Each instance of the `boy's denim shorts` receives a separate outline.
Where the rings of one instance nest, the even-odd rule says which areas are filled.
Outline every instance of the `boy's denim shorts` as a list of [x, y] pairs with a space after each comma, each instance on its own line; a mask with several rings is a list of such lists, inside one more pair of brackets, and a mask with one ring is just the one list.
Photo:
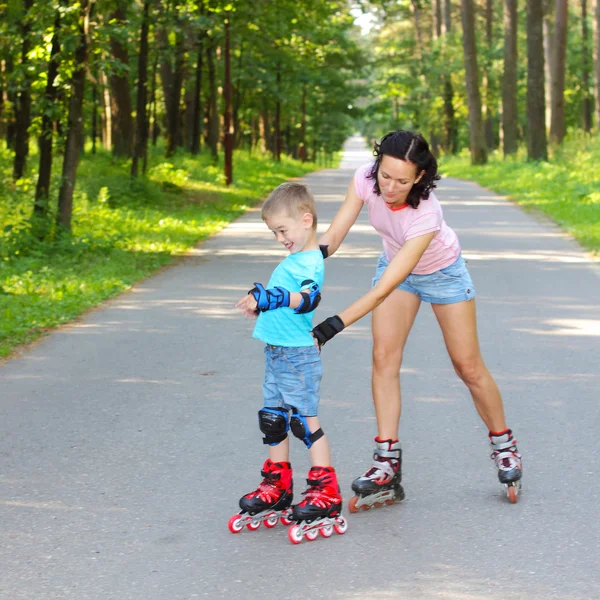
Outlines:
[[263, 389], [265, 407], [291, 410], [293, 406], [303, 416], [317, 416], [318, 411], [320, 383], [322, 378], [322, 370], [321, 357], [316, 346], [304, 347], [286, 347], [266, 345], [264, 350], [266, 361]]
[[[427, 275], [411, 274], [396, 288], [418, 295], [421, 300], [434, 304], [451, 304], [473, 299], [477, 295], [464, 259], [460, 255], [456, 261], [447, 267]], [[375, 276], [372, 281], [372, 288], [378, 282], [389, 262], [384, 252], [379, 257]]]

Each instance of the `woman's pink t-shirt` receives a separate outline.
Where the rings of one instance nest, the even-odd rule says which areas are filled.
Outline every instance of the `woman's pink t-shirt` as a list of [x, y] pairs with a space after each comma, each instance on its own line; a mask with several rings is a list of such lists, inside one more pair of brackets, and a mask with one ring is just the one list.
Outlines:
[[354, 176], [355, 188], [358, 195], [368, 207], [369, 221], [382, 238], [384, 251], [390, 262], [406, 241], [431, 232], [437, 232], [412, 272], [416, 274], [429, 274], [449, 266], [459, 257], [461, 250], [457, 234], [444, 222], [442, 207], [434, 194], [430, 192], [428, 200], [422, 199], [417, 210], [406, 204], [399, 209], [391, 209], [382, 198], [374, 192], [374, 180], [366, 178], [374, 163], [369, 163], [358, 168]]

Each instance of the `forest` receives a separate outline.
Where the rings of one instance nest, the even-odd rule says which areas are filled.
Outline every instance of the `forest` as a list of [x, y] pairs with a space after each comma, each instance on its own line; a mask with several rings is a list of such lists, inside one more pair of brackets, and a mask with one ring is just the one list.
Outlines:
[[600, 249], [600, 170], [600, 2], [556, 0], [360, 0], [257, 0], [0, 0], [0, 354], [134, 284], [253, 206], [281, 181], [336, 164], [345, 139], [359, 131], [370, 144], [392, 129], [407, 128], [421, 131], [431, 142], [445, 173], [479, 182], [547, 213], [592, 250]]

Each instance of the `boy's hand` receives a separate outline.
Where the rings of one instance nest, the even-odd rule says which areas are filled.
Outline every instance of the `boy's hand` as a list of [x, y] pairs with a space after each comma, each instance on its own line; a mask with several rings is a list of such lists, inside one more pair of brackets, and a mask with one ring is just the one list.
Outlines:
[[236, 303], [236, 307], [240, 309], [244, 315], [249, 318], [254, 318], [258, 317], [257, 302], [252, 295], [248, 294], [241, 299]]

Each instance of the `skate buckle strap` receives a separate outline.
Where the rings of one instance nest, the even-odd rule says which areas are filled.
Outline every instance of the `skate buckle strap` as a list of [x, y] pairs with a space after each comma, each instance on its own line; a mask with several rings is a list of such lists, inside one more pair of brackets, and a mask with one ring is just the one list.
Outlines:
[[363, 477], [366, 479], [373, 479], [378, 480], [383, 477], [376, 472], [381, 472], [385, 477], [389, 478], [393, 478], [396, 474], [396, 472], [391, 464], [387, 461], [374, 461], [368, 473]]
[[381, 449], [377, 447], [374, 453], [374, 459], [378, 456], [386, 458], [390, 458], [398, 460], [400, 459], [400, 450], [387, 450]]
[[491, 442], [492, 449], [495, 450], [502, 450], [512, 448], [516, 449], [517, 439], [516, 441], [513, 437], [509, 440], [504, 442], [494, 443], [496, 442]]

